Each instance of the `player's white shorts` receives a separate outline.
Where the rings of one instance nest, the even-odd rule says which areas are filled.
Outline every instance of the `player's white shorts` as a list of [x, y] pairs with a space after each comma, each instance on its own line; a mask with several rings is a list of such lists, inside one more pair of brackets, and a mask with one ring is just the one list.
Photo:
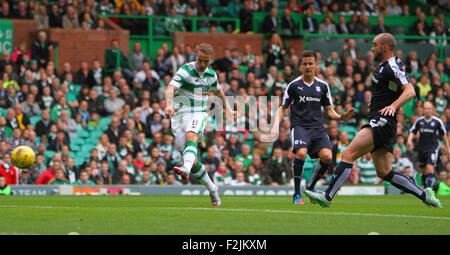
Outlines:
[[171, 122], [172, 131], [175, 137], [175, 143], [180, 151], [184, 151], [185, 140], [185, 136], [187, 132], [194, 132], [200, 137], [202, 136], [206, 123], [205, 124], [208, 114], [205, 112], [194, 112], [190, 113], [180, 113], [176, 114], [172, 117]]

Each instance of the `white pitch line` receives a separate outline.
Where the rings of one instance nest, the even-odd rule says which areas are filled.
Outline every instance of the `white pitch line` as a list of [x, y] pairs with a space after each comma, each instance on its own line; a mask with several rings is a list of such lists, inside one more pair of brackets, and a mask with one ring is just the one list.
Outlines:
[[[450, 220], [450, 217], [422, 216], [424, 215], [406, 215], [384, 214], [359, 213], [337, 212], [325, 212], [303, 211], [278, 210], [262, 209], [255, 209], [233, 208], [228, 209], [226, 208], [209, 208], [187, 207], [137, 207], [135, 208], [150, 209], [156, 209], [189, 210], [195, 210], [218, 211], [228, 211], [232, 212], [235, 211], [248, 212], [271, 213], [280, 213], [303, 214], [332, 215], [355, 216], [378, 217], [385, 217], [408, 218], [414, 218], [434, 220]], [[78, 207], [56, 206], [16, 206], [0, 205], [0, 208], [18, 208], [41, 209], [82, 209], [88, 207]], [[104, 209], [114, 209], [119, 207], [91, 207], [88, 209], [95, 209], [93, 208]]]

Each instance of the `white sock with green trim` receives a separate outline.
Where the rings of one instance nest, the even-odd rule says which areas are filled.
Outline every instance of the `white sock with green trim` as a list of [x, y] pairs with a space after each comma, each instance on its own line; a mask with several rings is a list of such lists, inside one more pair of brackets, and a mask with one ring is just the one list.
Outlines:
[[185, 149], [183, 153], [183, 158], [184, 162], [183, 166], [186, 170], [191, 171], [192, 168], [197, 156], [197, 147], [196, 143], [192, 141], [188, 141], [185, 145]]
[[211, 180], [208, 174], [204, 165], [198, 161], [197, 160], [197, 164], [192, 168], [192, 173], [195, 178], [199, 180], [199, 182], [205, 186], [210, 192], [216, 190], [216, 186]]

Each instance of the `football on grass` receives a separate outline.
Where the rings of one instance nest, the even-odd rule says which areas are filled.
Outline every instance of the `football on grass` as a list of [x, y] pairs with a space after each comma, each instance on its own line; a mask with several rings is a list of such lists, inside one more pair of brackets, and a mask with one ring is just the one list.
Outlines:
[[17, 146], [13, 151], [11, 157], [13, 165], [21, 169], [26, 169], [32, 166], [35, 162], [35, 153], [33, 149], [31, 147], [27, 146]]

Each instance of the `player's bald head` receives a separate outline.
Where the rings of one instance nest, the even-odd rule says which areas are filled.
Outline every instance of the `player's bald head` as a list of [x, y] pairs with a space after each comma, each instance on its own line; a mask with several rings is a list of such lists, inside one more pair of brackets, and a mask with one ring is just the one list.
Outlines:
[[397, 44], [395, 38], [391, 35], [393, 34], [387, 33], [382, 33], [378, 35], [377, 35], [374, 40], [378, 40], [378, 42], [382, 45], [387, 44], [389, 49], [393, 51]]
[[429, 108], [433, 109], [434, 108], [433, 104], [429, 101], [426, 101], [423, 105], [424, 108]]

